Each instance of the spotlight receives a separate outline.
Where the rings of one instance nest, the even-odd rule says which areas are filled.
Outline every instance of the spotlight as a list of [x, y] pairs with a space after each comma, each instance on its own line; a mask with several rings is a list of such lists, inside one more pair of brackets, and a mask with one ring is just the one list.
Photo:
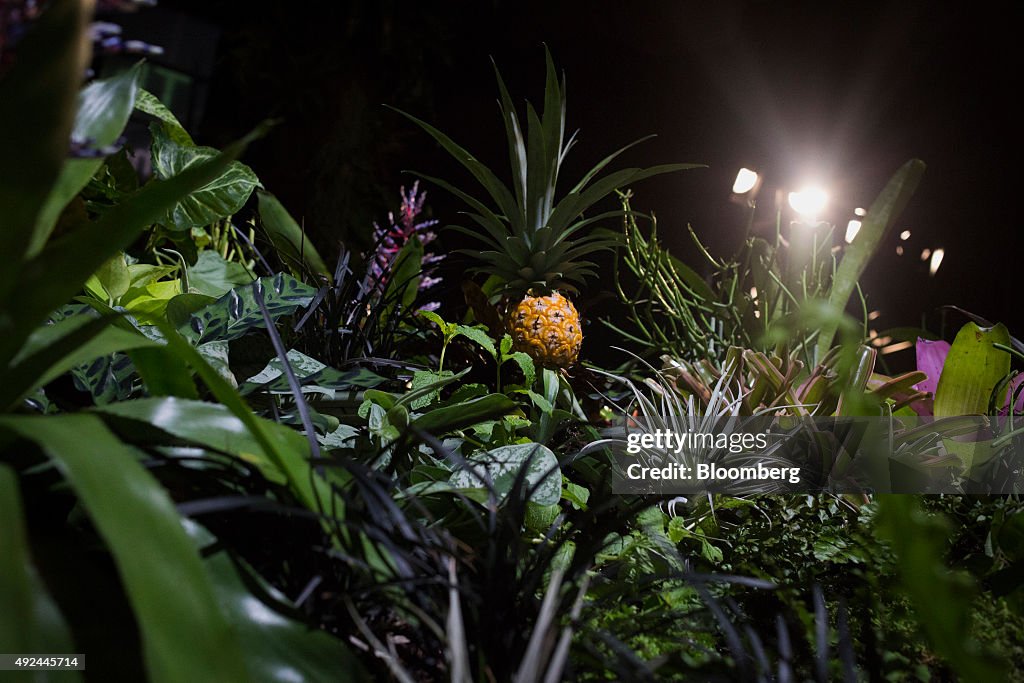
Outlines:
[[759, 175], [755, 172], [746, 168], [741, 168], [738, 172], [731, 191], [736, 194], [745, 194], [752, 191], [759, 184]]
[[788, 196], [788, 201], [791, 208], [802, 217], [809, 219], [814, 219], [825, 209], [828, 203], [828, 195], [821, 187], [808, 187], [796, 192], [790, 192]]

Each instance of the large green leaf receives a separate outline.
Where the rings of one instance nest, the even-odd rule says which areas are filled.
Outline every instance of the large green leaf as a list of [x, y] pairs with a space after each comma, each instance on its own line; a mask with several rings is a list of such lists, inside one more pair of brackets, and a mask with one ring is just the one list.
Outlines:
[[[335, 398], [338, 391], [356, 388], [360, 389], [373, 388], [384, 382], [384, 378], [368, 369], [358, 367], [343, 372], [330, 367], [292, 348], [287, 353], [289, 364], [303, 388], [303, 392], [318, 393], [330, 398]], [[273, 357], [263, 370], [248, 379], [239, 386], [239, 391], [243, 396], [258, 390], [284, 394], [291, 393], [291, 389], [284, 373], [283, 364], [278, 357]]]
[[[352, 653], [341, 641], [325, 632], [319, 631], [278, 612], [255, 595], [246, 581], [259, 581], [261, 594], [294, 610], [287, 597], [252, 574], [244, 581], [237, 565], [223, 548], [205, 558], [204, 563], [212, 582], [218, 603], [236, 629], [245, 653], [249, 680], [271, 683], [290, 683], [294, 681], [345, 681], [370, 680]], [[185, 521], [185, 528], [199, 548], [211, 546], [217, 540], [205, 529], [192, 521]]]
[[[959, 331], [946, 357], [935, 394], [934, 415], [940, 417], [987, 414], [991, 395], [996, 386], [1007, 376], [1010, 370], [1010, 356], [1006, 351], [996, 348], [994, 344], [1010, 345], [1008, 329], [1002, 323], [990, 328], [981, 328], [973, 322], [968, 322]], [[1000, 400], [995, 403], [997, 408], [1002, 407], [1006, 401]]]
[[187, 269], [189, 293], [196, 293], [216, 298], [223, 296], [231, 290], [237, 287], [249, 284], [253, 281], [253, 276], [242, 264], [224, 259], [217, 251], [205, 250], [199, 254], [196, 264]]
[[215, 592], [197, 551], [182, 526], [180, 518], [168, 494], [139, 462], [139, 455], [116, 438], [96, 416], [78, 414], [53, 417], [0, 417], [0, 426], [38, 444], [64, 474], [112, 554], [139, 625], [143, 643], [144, 657], [151, 680], [157, 683], [206, 680], [239, 681], [247, 679], [244, 659], [237, 637], [217, 603]]
[[521, 470], [526, 467], [524, 490], [534, 489], [529, 499], [540, 505], [551, 505], [557, 503], [561, 496], [561, 475], [557, 458], [551, 450], [541, 444], [529, 443], [504, 446], [470, 456], [464, 469], [459, 469], [452, 474], [448, 483], [459, 489], [484, 489], [488, 480], [499, 500], [503, 501], [511, 491]]
[[[25, 524], [17, 478], [12, 470], [4, 464], [0, 464], [0, 538], [0, 605], [5, 606], [0, 612], [0, 651], [7, 653], [72, 653], [76, 651], [66, 624], [36, 571], [29, 553]], [[77, 671], [59, 673], [60, 678], [73, 681], [82, 680]], [[31, 680], [45, 680], [40, 673], [40, 678]]]
[[[230, 454], [257, 466], [268, 480], [283, 482], [286, 476], [271, 460], [264, 445], [247, 425], [226, 407], [220, 404], [172, 397], [161, 397], [119, 402], [96, 408], [99, 413], [149, 425], [178, 438], [198, 444], [219, 452]], [[268, 429], [279, 434], [292, 452], [303, 453], [307, 450], [306, 441], [298, 432], [260, 418], [254, 418]]]
[[190, 315], [187, 322], [178, 326], [178, 332], [197, 344], [215, 340], [226, 341], [239, 337], [252, 329], [265, 327], [262, 312], [254, 299], [253, 288], [259, 287], [272, 318], [289, 314], [311, 302], [316, 290], [285, 274], [279, 274], [274, 276], [261, 278], [248, 286], [233, 289], [213, 303], [200, 309]]
[[[1011, 361], [1009, 353], [995, 347], [993, 344], [1010, 345], [1010, 337], [1006, 327], [1001, 324], [987, 328], [981, 328], [973, 322], [968, 322], [959, 331], [946, 357], [935, 393], [933, 412], [936, 418], [970, 415], [983, 415], [989, 413], [989, 403], [996, 386], [1009, 374]], [[957, 455], [967, 470], [985, 463], [998, 453], [990, 440], [962, 441], [944, 438], [945, 449]], [[995, 409], [1005, 406], [1005, 388], [1003, 394], [995, 398]]]
[[[254, 188], [259, 185], [259, 180], [249, 167], [239, 162], [232, 162], [220, 175], [182, 199], [166, 213], [161, 223], [175, 230], [186, 230], [193, 227], [204, 227], [237, 213], [248, 199]], [[216, 157], [219, 152], [213, 148], [181, 145], [172, 137], [173, 127], [165, 121], [151, 125], [153, 140], [152, 153], [154, 174], [161, 179], [170, 178], [195, 165]]]
[[331, 273], [303, 230], [275, 196], [264, 191], [257, 191], [257, 197], [261, 222], [278, 253], [284, 259], [298, 272], [306, 270], [325, 276], [330, 281]]
[[[88, 141], [94, 147], [103, 147], [115, 143], [127, 124], [134, 105], [141, 68], [140, 63], [117, 76], [92, 82], [81, 91], [78, 100], [78, 108], [73, 129], [73, 137], [78, 140]], [[103, 158], [68, 159], [39, 215], [28, 253], [31, 257], [39, 252], [52, 232], [63, 209], [86, 185], [103, 163]]]
[[[76, 107], [75, 100], [89, 56], [87, 28], [89, 17], [85, 3], [75, 0], [54, 0], [19, 42], [17, 59], [0, 81], [0, 176], [0, 251], [6, 262], [0, 270], [0, 298], [6, 300], [14, 284], [19, 281], [19, 265], [31, 242], [34, 228], [42, 206], [58, 177], [67, 157]], [[0, 321], [0, 337], [8, 336], [12, 320]], [[0, 355], [4, 363], [10, 357]]]
[[[922, 160], [912, 159], [904, 164], [893, 176], [872, 204], [853, 242], [848, 246], [835, 274], [829, 299], [831, 305], [838, 311], [844, 311], [857, 285], [858, 281], [880, 243], [911, 198], [918, 185], [926, 167]], [[822, 359], [831, 347], [837, 328], [835, 324], [827, 323], [822, 327], [817, 344], [817, 358]]]

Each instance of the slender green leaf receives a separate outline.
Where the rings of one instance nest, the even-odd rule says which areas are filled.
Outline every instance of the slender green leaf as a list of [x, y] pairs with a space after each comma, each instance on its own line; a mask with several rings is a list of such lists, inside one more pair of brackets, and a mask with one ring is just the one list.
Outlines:
[[[833, 280], [829, 301], [838, 311], [844, 311], [856, 287], [858, 281], [880, 243], [913, 195], [925, 170], [925, 163], [914, 158], [904, 164], [893, 176], [872, 204], [854, 240], [848, 247], [840, 263]], [[822, 359], [831, 347], [837, 328], [834, 324], [826, 323], [819, 334], [817, 346], [817, 357]]]
[[[77, 112], [72, 133], [75, 140], [86, 141], [93, 147], [100, 148], [114, 144], [125, 128], [134, 105], [141, 68], [141, 62], [131, 68], [111, 78], [93, 81], [82, 90], [79, 96]], [[61, 213], [68, 204], [86, 185], [103, 163], [103, 158], [89, 159], [68, 159], [63, 168], [38, 217], [27, 256], [33, 256], [40, 251], [51, 234]]]
[[196, 549], [182, 527], [181, 520], [168, 494], [140, 463], [137, 454], [111, 434], [96, 416], [80, 414], [42, 417], [0, 417], [0, 425], [39, 445], [63, 472], [113, 556], [134, 611], [142, 637], [145, 661], [151, 678], [156, 683], [206, 680], [239, 681], [247, 679], [244, 660], [236, 635], [217, 604], [213, 588]]
[[[7, 653], [72, 653], [78, 651], [73, 644], [69, 630], [58, 608], [48, 593], [33, 564], [29, 551], [24, 517], [16, 474], [7, 466], [0, 463], [0, 540], [0, 603], [4, 608], [0, 613], [0, 651]], [[80, 681], [82, 676], [76, 671], [61, 672], [61, 679]]]

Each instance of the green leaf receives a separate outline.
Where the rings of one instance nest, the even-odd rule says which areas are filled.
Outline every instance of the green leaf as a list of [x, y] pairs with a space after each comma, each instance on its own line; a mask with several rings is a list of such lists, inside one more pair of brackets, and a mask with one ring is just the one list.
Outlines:
[[457, 325], [455, 329], [456, 335], [461, 335], [473, 341], [489, 353], [491, 357], [497, 359], [497, 351], [493, 341], [485, 329], [478, 327], [474, 327], [463, 325]]
[[[88, 24], [90, 17], [85, 4], [76, 0], [57, 0], [51, 3], [19, 42], [17, 58], [0, 81], [0, 201], [0, 212], [4, 226], [0, 233], [0, 251], [7, 263], [0, 270], [0, 298], [6, 301], [15, 284], [25, 285], [19, 273], [22, 258], [33, 242], [34, 228], [42, 208], [65, 164], [76, 108], [75, 102], [82, 76], [89, 59]], [[9, 323], [0, 323], [0, 337], [9, 336]], [[12, 354], [0, 354], [0, 365], [7, 362]], [[48, 308], [41, 316], [56, 308], [58, 303]], [[87, 274], [96, 270], [93, 266], [87, 269]]]
[[236, 635], [217, 604], [213, 588], [196, 549], [182, 527], [181, 520], [167, 492], [140, 463], [136, 453], [112, 435], [96, 416], [78, 414], [41, 417], [1, 417], [0, 426], [36, 443], [53, 459], [65, 476], [113, 556], [140, 629], [145, 660], [151, 680], [158, 683], [197, 680], [246, 680], [245, 662]]
[[[282, 482], [286, 474], [274, 464], [265, 447], [246, 424], [223, 405], [174, 397], [159, 397], [120, 402], [95, 408], [98, 413], [147, 424], [175, 437], [201, 445], [216, 451], [226, 453], [257, 466], [265, 477], [272, 481]], [[269, 421], [253, 417], [262, 425], [277, 432], [289, 434], [285, 438], [294, 448], [305, 447], [305, 439], [295, 431]]]
[[425, 395], [420, 396], [409, 404], [410, 409], [417, 410], [424, 408], [439, 399], [440, 393], [441, 381], [450, 378], [454, 378], [454, 373], [450, 371], [444, 371], [438, 372], [430, 370], [414, 372], [411, 385], [412, 390], [417, 391], [426, 387], [430, 387], [430, 391]]
[[[98, 148], [114, 144], [125, 128], [134, 105], [141, 68], [141, 62], [129, 69], [111, 78], [94, 81], [81, 90], [78, 100], [78, 106], [73, 129], [73, 137], [78, 140], [89, 140], [91, 145]], [[87, 184], [104, 163], [102, 158], [89, 159], [68, 159], [63, 168], [38, 217], [29, 250], [27, 255], [32, 256], [38, 253], [49, 238], [61, 213], [68, 204]]]
[[[0, 651], [7, 653], [71, 653], [76, 651], [67, 625], [36, 571], [29, 553], [23, 509], [16, 475], [7, 465], [0, 465], [0, 531], [0, 602], [5, 607], [0, 613]], [[69, 680], [81, 681], [80, 673], [63, 671], [60, 676]]]
[[392, 265], [383, 300], [385, 302], [380, 314], [382, 328], [394, 313], [399, 305], [403, 311], [411, 307], [418, 294], [424, 249], [419, 239], [413, 234], [396, 257]]
[[490, 394], [482, 397], [459, 403], [437, 408], [413, 420], [412, 427], [435, 436], [439, 436], [458, 429], [467, 428], [480, 422], [502, 416], [516, 409], [518, 404], [503, 394]]
[[174, 142], [181, 146], [194, 146], [194, 141], [175, 116], [166, 106], [161, 103], [157, 97], [145, 89], [139, 88], [136, 95], [135, 108], [140, 111], [155, 117], [169, 125], [165, 127], [165, 131]]
[[95, 275], [100, 284], [106, 292], [109, 298], [116, 300], [125, 294], [131, 286], [131, 277], [125, 259], [124, 253], [119, 252], [101, 266]]
[[267, 307], [273, 319], [292, 313], [298, 309], [307, 306], [312, 300], [316, 290], [285, 274], [261, 278], [248, 286], [233, 289], [221, 297], [214, 303], [204, 307], [190, 315], [187, 322], [177, 326], [178, 332], [197, 344], [215, 340], [226, 341], [240, 337], [251, 329], [263, 328], [265, 324], [262, 313], [254, 298], [253, 287], [260, 287]]
[[[258, 178], [249, 167], [239, 162], [232, 162], [220, 175], [182, 199], [166, 213], [161, 222], [169, 228], [181, 231], [196, 227], [204, 227], [235, 214], [240, 210], [259, 183]], [[154, 173], [157, 178], [166, 179], [179, 174], [187, 169], [217, 156], [219, 151], [209, 147], [183, 146], [171, 137], [172, 127], [166, 123], [151, 125], [153, 140], [152, 152]]]
[[188, 273], [189, 293], [195, 293], [216, 298], [223, 296], [234, 288], [253, 283], [253, 276], [242, 264], [225, 260], [217, 251], [205, 250], [200, 253], [196, 264], [187, 269]]
[[[934, 413], [936, 418], [963, 415], [983, 415], [988, 413], [989, 400], [998, 383], [1006, 377], [1010, 370], [1010, 355], [1005, 351], [995, 348], [994, 344], [1010, 345], [1008, 329], [1002, 323], [990, 328], [981, 328], [973, 322], [967, 322], [959, 331], [947, 355], [935, 394]], [[997, 409], [1005, 404], [1005, 395], [995, 402]]]
[[[236, 630], [245, 655], [245, 664], [251, 681], [285, 682], [291, 680], [316, 681], [342, 680], [351, 681], [366, 681], [370, 680], [358, 661], [342, 641], [279, 612], [259, 596], [270, 598], [274, 605], [288, 605], [296, 614], [298, 610], [285, 595], [264, 581], [242, 561], [231, 557], [222, 549], [205, 558], [204, 564], [213, 586], [217, 602]], [[217, 541], [206, 529], [191, 521], [185, 520], [185, 528], [199, 549], [213, 545]], [[258, 595], [251, 589], [249, 583], [255, 581], [259, 587]], [[241, 575], [244, 566], [246, 577]]]
[[511, 491], [520, 470], [526, 466], [524, 491], [536, 487], [529, 500], [540, 505], [552, 505], [557, 503], [561, 496], [561, 474], [557, 458], [551, 450], [541, 444], [529, 443], [504, 446], [468, 457], [466, 468], [455, 471], [449, 479], [449, 484], [460, 489], [475, 489], [486, 488], [485, 482], [489, 480], [500, 502], [504, 501]]
[[326, 276], [329, 282], [332, 280], [332, 274], [315, 248], [309, 240], [304, 231], [275, 196], [267, 192], [261, 190], [257, 192], [260, 220], [279, 255], [288, 261], [298, 274], [307, 271]]
[[[829, 301], [836, 310], [844, 311], [862, 274], [877, 248], [914, 193], [925, 170], [925, 164], [921, 160], [913, 159], [904, 164], [893, 176], [872, 204], [853, 242], [848, 246], [836, 272], [832, 285]], [[819, 335], [817, 347], [817, 358], [822, 359], [831, 347], [837, 328], [837, 324], [826, 322]]]
[[526, 352], [517, 351], [508, 356], [502, 361], [511, 360], [518, 364], [524, 375], [524, 386], [528, 388], [533, 386], [536, 378], [536, 368], [533, 360]]
[[149, 395], [153, 397], [172, 396], [188, 399], [198, 399], [198, 394], [189, 368], [179, 356], [165, 346], [137, 349], [128, 353], [136, 370], [141, 378]]

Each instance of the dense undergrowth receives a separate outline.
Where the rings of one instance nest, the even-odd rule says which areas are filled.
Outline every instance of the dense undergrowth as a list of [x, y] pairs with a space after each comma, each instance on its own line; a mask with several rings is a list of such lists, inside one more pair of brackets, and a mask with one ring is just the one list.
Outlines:
[[[585, 178], [621, 201], [605, 208], [601, 248], [615, 249], [615, 287], [631, 312], [622, 320], [602, 320], [621, 340], [621, 366], [598, 369], [584, 360], [570, 369], [547, 368], [516, 346], [492, 304], [498, 284], [484, 277], [457, 287], [437, 287], [438, 249], [418, 184], [407, 191], [368, 255], [308, 242], [302, 229], [239, 157], [273, 127], [263, 127], [222, 151], [199, 146], [164, 106], [139, 86], [139, 69], [80, 87], [89, 19], [81, 2], [54, 0], [20, 40], [0, 83], [0, 250], [8, 261], [0, 273], [0, 399], [0, 652], [87, 652], [86, 680], [557, 680], [880, 680], [1013, 679], [1023, 676], [1024, 522], [1017, 485], [999, 484], [1017, 470], [1020, 344], [1003, 326], [970, 319], [936, 363], [898, 376], [882, 374], [864, 322], [845, 313], [871, 254], [913, 192], [925, 166], [908, 161], [881, 191], [853, 245], [837, 251], [827, 225], [803, 253], [792, 240], [749, 238], [738, 255], [688, 266], [664, 251], [628, 189], [647, 172]], [[964, 482], [959, 495], [788, 494], [729, 491], [682, 497], [613, 494], [613, 459], [600, 440], [639, 421], [702, 419], [715, 414], [833, 416], [1006, 415], [1010, 423], [980, 449], [935, 439], [913, 457]], [[150, 123], [151, 149], [127, 150], [116, 142], [130, 116]], [[466, 164], [489, 192], [500, 194], [498, 177]], [[153, 160], [148, 178], [132, 165], [141, 150]], [[527, 132], [527, 167], [539, 141]], [[940, 349], [921, 344], [924, 362]]]

